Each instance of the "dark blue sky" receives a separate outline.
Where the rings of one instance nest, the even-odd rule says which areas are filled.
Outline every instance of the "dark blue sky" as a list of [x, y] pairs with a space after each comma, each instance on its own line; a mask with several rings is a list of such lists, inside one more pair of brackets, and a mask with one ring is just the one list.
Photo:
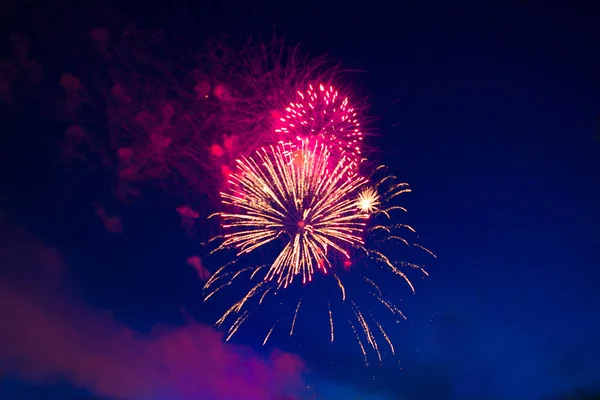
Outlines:
[[[319, 4], [297, 3], [248, 7], [189, 7], [165, 20], [163, 6], [124, 6], [122, 15], [169, 27], [182, 14], [189, 16], [187, 28], [210, 14], [213, 24], [244, 30], [282, 33], [291, 41], [301, 41], [310, 53], [328, 52], [346, 68], [366, 71], [352, 76], [358, 92], [368, 96], [380, 135], [373, 143], [383, 150], [381, 157], [396, 173], [411, 184], [414, 191], [406, 200], [409, 222], [418, 229], [422, 242], [435, 251], [439, 259], [429, 267], [431, 278], [417, 282], [417, 296], [406, 295], [403, 308], [410, 321], [400, 324], [394, 334], [400, 349], [397, 359], [386, 359], [383, 366], [365, 367], [359, 349], [349, 341], [332, 349], [326, 344], [294, 348], [282, 338], [277, 346], [294, 351], [314, 367], [314, 374], [332, 391], [347, 387], [367, 393], [386, 392], [394, 399], [534, 399], [600, 384], [600, 293], [598, 286], [600, 259], [600, 119], [600, 18], [592, 8], [542, 7], [523, 0], [512, 4], [451, 7], [433, 3], [410, 6], [362, 3]], [[7, 167], [14, 167], [2, 193], [10, 219], [62, 252], [74, 289], [93, 307], [113, 310], [117, 319], [143, 332], [160, 322], [180, 324], [182, 307], [200, 320], [212, 321], [215, 312], [200, 305], [201, 283], [184, 259], [198, 251], [197, 240], [186, 237], [168, 199], [158, 193], [145, 194], [134, 206], [114, 205], [126, 228], [118, 237], [106, 232], [94, 215], [92, 203], [102, 197], [104, 188], [92, 187], [78, 190], [72, 186], [84, 180], [75, 173], [64, 174], [59, 164], [40, 169], [42, 162], [55, 163], [53, 156], [27, 158], [25, 142], [17, 137], [12, 143], [18, 151], [2, 152]], [[55, 386], [32, 386], [24, 382], [0, 380], [1, 398], [64, 398], [69, 390]], [[40, 122], [21, 122], [18, 129], [40, 129]], [[310, 332], [301, 333], [299, 341], [313, 340]]]

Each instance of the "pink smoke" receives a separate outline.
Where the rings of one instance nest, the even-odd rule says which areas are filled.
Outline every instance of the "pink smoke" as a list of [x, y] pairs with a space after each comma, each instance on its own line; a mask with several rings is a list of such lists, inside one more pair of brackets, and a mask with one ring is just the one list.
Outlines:
[[109, 232], [116, 233], [123, 233], [123, 226], [121, 220], [118, 216], [113, 215], [109, 215], [104, 206], [100, 204], [95, 205], [96, 210], [96, 214], [100, 219], [105, 227]]
[[199, 256], [195, 255], [197, 256], [191, 256], [187, 258], [187, 261], [188, 265], [192, 266], [197, 272], [200, 279], [206, 282], [210, 279], [211, 275], [210, 271], [203, 265], [202, 260]]
[[58, 253], [19, 230], [0, 226], [0, 255], [5, 266], [0, 274], [0, 362], [10, 374], [34, 382], [48, 383], [66, 380], [75, 387], [84, 388], [96, 395], [119, 399], [190, 399], [251, 400], [285, 398], [305, 388], [302, 378], [303, 364], [296, 356], [276, 351], [266, 360], [247, 348], [223, 343], [222, 335], [211, 327], [194, 322], [178, 328], [163, 326], [156, 327], [150, 334], [142, 334], [115, 320], [109, 314], [93, 309], [65, 294], [65, 288], [60, 279], [63, 264]]

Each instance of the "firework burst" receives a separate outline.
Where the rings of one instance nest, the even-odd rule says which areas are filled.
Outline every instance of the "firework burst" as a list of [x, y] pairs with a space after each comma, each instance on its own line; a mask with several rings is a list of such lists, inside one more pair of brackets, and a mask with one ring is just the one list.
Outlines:
[[[225, 206], [236, 208], [237, 212], [219, 214], [223, 220], [222, 228], [230, 231], [221, 237], [223, 241], [217, 250], [235, 247], [237, 256], [233, 260], [218, 270], [205, 286], [205, 300], [236, 282], [245, 282], [251, 285], [247, 293], [232, 305], [216, 323], [221, 326], [231, 319], [226, 338], [230, 339], [253, 313], [265, 307], [279, 307], [277, 320], [266, 333], [263, 346], [279, 328], [292, 335], [302, 321], [304, 304], [311, 299], [322, 306], [328, 322], [322, 329], [333, 344], [340, 326], [347, 326], [355, 337], [366, 362], [369, 346], [382, 361], [383, 344], [394, 354], [395, 347], [379, 316], [382, 312], [390, 314], [397, 320], [406, 318], [393, 300], [397, 287], [392, 277], [404, 279], [414, 293], [414, 287], [407, 274], [406, 268], [415, 268], [427, 274], [422, 265], [398, 259], [398, 245], [417, 247], [432, 255], [430, 251], [406, 238], [403, 234], [414, 235], [414, 229], [408, 225], [395, 223], [393, 214], [407, 211], [396, 203], [401, 195], [411, 191], [406, 183], [397, 183], [395, 176], [385, 175], [385, 167], [377, 168], [369, 178], [342, 179], [348, 165], [345, 159], [333, 161], [327, 147], [315, 141], [303, 140], [299, 146], [281, 143], [277, 147], [261, 149], [255, 157], [238, 161], [238, 171], [230, 182], [231, 190], [223, 194]], [[242, 256], [282, 236], [286, 237], [284, 246], [274, 262], [254, 264]], [[316, 210], [319, 205], [321, 211], [310, 214], [324, 219], [322, 224], [307, 217], [306, 210]], [[323, 270], [318, 279], [311, 279], [315, 269]], [[302, 274], [302, 283], [292, 282], [293, 277]], [[305, 316], [314, 322], [314, 314], [305, 310]]]
[[346, 158], [334, 159], [328, 147], [317, 140], [304, 138], [298, 144], [281, 142], [276, 146], [261, 148], [254, 157], [238, 159], [237, 172], [231, 175], [229, 181], [229, 190], [221, 193], [223, 204], [229, 211], [220, 213], [223, 228], [227, 231], [222, 244], [218, 249], [234, 247], [238, 250], [238, 256], [252, 251], [280, 238], [287, 242], [269, 269], [265, 279], [276, 280], [278, 284], [287, 287], [297, 275], [302, 275], [303, 284], [311, 280], [315, 270], [319, 269], [326, 273], [331, 267], [331, 252], [349, 259], [348, 248], [362, 244], [362, 234], [369, 214], [361, 211], [355, 194], [366, 183], [362, 177], [346, 178], [347, 174], [353, 170], [353, 164]]
[[353, 168], [357, 167], [361, 159], [361, 151], [363, 136], [357, 108], [350, 103], [349, 98], [342, 95], [330, 85], [319, 84], [314, 86], [311, 83], [306, 91], [297, 91], [296, 99], [288, 104], [283, 113], [278, 113], [274, 132], [293, 138], [316, 137], [338, 154], [348, 157]]

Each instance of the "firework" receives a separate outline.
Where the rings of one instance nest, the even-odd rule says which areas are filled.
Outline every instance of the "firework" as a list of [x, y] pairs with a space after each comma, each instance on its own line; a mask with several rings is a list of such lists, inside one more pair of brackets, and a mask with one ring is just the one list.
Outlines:
[[352, 167], [356, 167], [361, 159], [361, 151], [363, 136], [357, 108], [350, 103], [348, 97], [344, 97], [330, 85], [319, 84], [315, 86], [311, 84], [305, 92], [298, 91], [295, 101], [289, 103], [281, 114], [275, 126], [275, 132], [293, 138], [316, 137], [337, 153], [350, 158]]
[[311, 280], [315, 270], [319, 269], [326, 273], [331, 267], [332, 253], [349, 258], [348, 248], [363, 244], [362, 236], [368, 214], [360, 210], [355, 193], [365, 184], [365, 179], [357, 176], [350, 178], [345, 177], [355, 166], [345, 157], [335, 159], [326, 145], [317, 140], [305, 138], [295, 143], [280, 142], [277, 146], [271, 146], [260, 149], [254, 157], [238, 159], [237, 170], [229, 179], [230, 189], [221, 193], [223, 203], [230, 211], [220, 213], [223, 227], [227, 232], [220, 248], [235, 247], [238, 251], [238, 256], [252, 251], [282, 237], [287, 242], [268, 270], [265, 280], [276, 280], [278, 284], [287, 287], [297, 275], [302, 275], [303, 284]]
[[[390, 335], [380, 321], [379, 313], [389, 313], [397, 320], [406, 318], [392, 298], [398, 287], [393, 277], [403, 278], [414, 293], [414, 286], [408, 277], [406, 267], [415, 268], [428, 275], [422, 265], [397, 259], [402, 246], [418, 248], [435, 257], [429, 250], [418, 244], [412, 244], [403, 232], [410, 236], [416, 234], [411, 226], [396, 222], [394, 214], [407, 211], [396, 203], [401, 195], [410, 192], [408, 185], [385, 173], [385, 167], [377, 168], [369, 178], [352, 180], [339, 178], [347, 164], [333, 162], [326, 146], [310, 144], [310, 140], [304, 140], [298, 149], [289, 144], [261, 150], [259, 159], [241, 159], [239, 171], [231, 181], [232, 190], [223, 197], [229, 206], [233, 205], [240, 211], [235, 214], [220, 214], [225, 220], [224, 227], [237, 230], [224, 236], [224, 242], [218, 249], [235, 246], [239, 257], [277, 236], [287, 236], [287, 248], [302, 262], [297, 262], [283, 251], [277, 257], [291, 262], [283, 269], [274, 269], [273, 264], [248, 265], [239, 261], [245, 258], [237, 257], [217, 271], [205, 286], [205, 301], [234, 282], [250, 283], [250, 290], [229, 308], [217, 322], [219, 327], [232, 318], [226, 338], [230, 339], [253, 312], [268, 304], [280, 308], [277, 320], [269, 329], [263, 341], [264, 346], [279, 326], [292, 336], [303, 320], [303, 304], [310, 294], [317, 295], [316, 301], [323, 305], [325, 319], [328, 323], [321, 328], [332, 344], [341, 326], [347, 326], [355, 337], [366, 363], [368, 347], [382, 360], [383, 344], [392, 354], [396, 351]], [[338, 229], [348, 222], [354, 223], [341, 235], [327, 236], [338, 248], [333, 252], [324, 252], [327, 247], [315, 240], [315, 246], [320, 252], [310, 252], [299, 245], [294, 252], [294, 237], [301, 238], [307, 228], [298, 226], [300, 212], [295, 199], [304, 199], [299, 193], [315, 194], [322, 193], [313, 189], [303, 192], [300, 188], [321, 187], [331, 180], [335, 181], [332, 187], [346, 188], [336, 196], [332, 204], [341, 204], [336, 208], [329, 207], [322, 209], [342, 218], [334, 227]], [[290, 278], [301, 273], [298, 265], [323, 267], [323, 274], [309, 283], [317, 289], [309, 290], [303, 285], [292, 285]], [[316, 171], [321, 162], [323, 170], [338, 171], [335, 175], [324, 174], [318, 179], [311, 174], [299, 175], [303, 168]], [[314, 330], [314, 314], [306, 311], [304, 317], [310, 318]], [[311, 281], [310, 275], [302, 282]], [[324, 168], [327, 163], [335, 167]], [[338, 214], [334, 210], [345, 210]]]
[[371, 188], [365, 188], [359, 193], [357, 201], [358, 206], [361, 211], [367, 213], [371, 213], [377, 210], [377, 207], [381, 204], [379, 200], [380, 200], [380, 195], [375, 189]]

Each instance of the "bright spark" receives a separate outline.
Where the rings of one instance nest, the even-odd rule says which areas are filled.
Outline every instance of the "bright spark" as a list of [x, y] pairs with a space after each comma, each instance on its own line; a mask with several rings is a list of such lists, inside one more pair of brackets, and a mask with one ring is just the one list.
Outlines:
[[380, 196], [376, 190], [372, 188], [364, 188], [359, 194], [357, 200], [357, 205], [360, 211], [364, 213], [371, 213], [375, 211], [380, 204]]

